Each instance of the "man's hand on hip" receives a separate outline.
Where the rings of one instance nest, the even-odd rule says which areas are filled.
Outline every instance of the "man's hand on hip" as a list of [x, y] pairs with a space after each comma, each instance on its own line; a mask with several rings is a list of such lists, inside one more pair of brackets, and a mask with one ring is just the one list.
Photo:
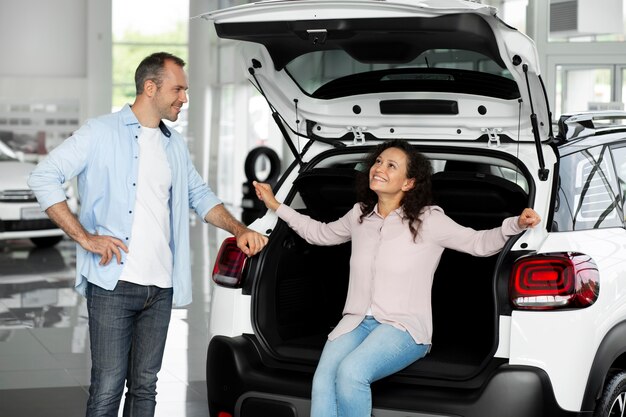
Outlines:
[[101, 256], [100, 265], [106, 265], [113, 259], [114, 255], [120, 265], [122, 256], [120, 249], [127, 253], [128, 253], [128, 248], [122, 241], [114, 237], [88, 234], [85, 239], [78, 243], [86, 250]]
[[75, 216], [70, 210], [65, 200], [51, 206], [46, 209], [46, 213], [53, 222], [58, 226], [71, 238], [79, 244], [86, 250], [93, 253], [101, 255], [100, 265], [107, 265], [115, 255], [119, 265], [121, 262], [121, 249], [128, 253], [128, 247], [119, 239], [109, 236], [102, 236], [95, 234], [88, 233], [83, 227]]

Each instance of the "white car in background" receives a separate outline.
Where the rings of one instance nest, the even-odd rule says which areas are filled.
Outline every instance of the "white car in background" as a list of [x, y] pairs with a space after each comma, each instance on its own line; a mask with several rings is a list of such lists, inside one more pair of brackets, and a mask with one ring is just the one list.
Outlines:
[[[61, 241], [66, 234], [54, 224], [41, 209], [33, 193], [27, 185], [27, 179], [36, 164], [20, 161], [14, 151], [0, 140], [0, 240], [19, 239], [30, 239], [37, 247], [50, 247]], [[66, 182], [65, 187], [69, 207], [75, 213], [78, 205], [73, 190], [70, 184]]]

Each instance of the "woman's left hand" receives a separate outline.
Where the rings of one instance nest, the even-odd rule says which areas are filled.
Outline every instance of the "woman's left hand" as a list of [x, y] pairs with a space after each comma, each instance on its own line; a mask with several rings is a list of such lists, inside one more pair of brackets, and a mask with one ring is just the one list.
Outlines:
[[524, 229], [533, 227], [540, 223], [541, 217], [531, 208], [525, 208], [518, 218], [518, 223], [519, 227]]

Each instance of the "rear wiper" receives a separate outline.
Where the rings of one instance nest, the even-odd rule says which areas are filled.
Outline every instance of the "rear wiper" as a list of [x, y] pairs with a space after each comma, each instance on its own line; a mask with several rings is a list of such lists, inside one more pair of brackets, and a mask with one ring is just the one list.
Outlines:
[[549, 174], [549, 170], [545, 168], [545, 162], [541, 145], [541, 140], [539, 136], [539, 132], [538, 125], [537, 116], [534, 110], [533, 100], [530, 87], [528, 75], [528, 65], [524, 63], [522, 67], [525, 75], [526, 82], [529, 98], [531, 110], [530, 120], [531, 122], [532, 130], [537, 152], [539, 167], [538, 174], [540, 181], [547, 181]]

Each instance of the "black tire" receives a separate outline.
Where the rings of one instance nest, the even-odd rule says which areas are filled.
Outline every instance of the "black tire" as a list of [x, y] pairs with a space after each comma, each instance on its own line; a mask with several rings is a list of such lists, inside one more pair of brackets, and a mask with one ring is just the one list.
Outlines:
[[40, 248], [52, 247], [53, 246], [60, 242], [63, 238], [63, 236], [51, 236], [47, 237], [44, 237], [30, 238], [31, 242]]
[[626, 415], [624, 409], [626, 406], [626, 371], [621, 371], [608, 377], [607, 382], [603, 390], [601, 398], [597, 401], [596, 409], [593, 416], [596, 417], [613, 417]]
[[[281, 162], [279, 156], [273, 149], [263, 146], [252, 148], [245, 159], [244, 170], [247, 179], [250, 183], [253, 181], [262, 182], [266, 182], [271, 184], [275, 184], [279, 177], [281, 168]], [[269, 160], [270, 166], [270, 171], [267, 178], [258, 178], [256, 170], [256, 163], [261, 157], [265, 157]]]

